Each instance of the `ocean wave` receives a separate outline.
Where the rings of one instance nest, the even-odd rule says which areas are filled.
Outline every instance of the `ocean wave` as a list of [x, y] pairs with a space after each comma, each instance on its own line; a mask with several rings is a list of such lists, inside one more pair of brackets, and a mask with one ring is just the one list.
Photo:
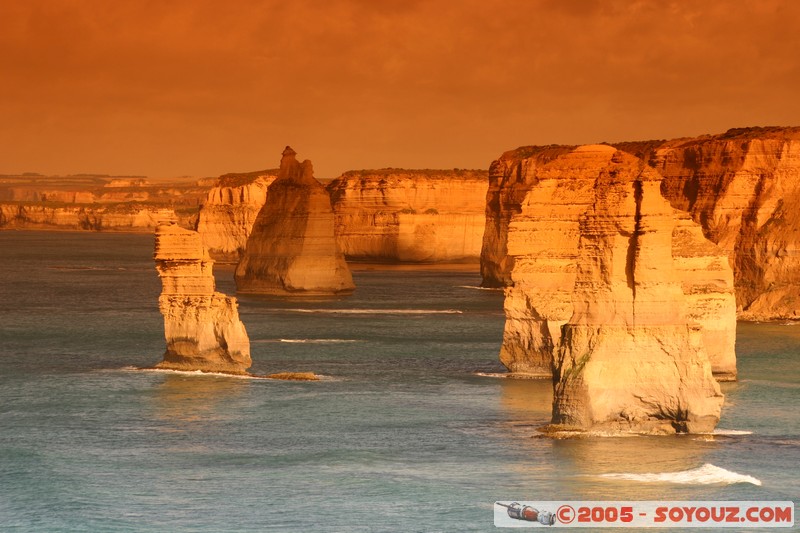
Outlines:
[[496, 291], [503, 291], [502, 287], [497, 288], [489, 287], [474, 286], [468, 285], [459, 285], [456, 287], [460, 288], [471, 289], [479, 290]]
[[751, 431], [730, 429], [723, 429], [717, 428], [710, 435], [732, 436], [751, 435], [754, 433]]
[[130, 366], [122, 367], [123, 372], [124, 371], [146, 372], [185, 375], [190, 376], [217, 377], [221, 377], [237, 379], [243, 379], [247, 380], [252, 379], [265, 379], [265, 376], [231, 374], [220, 372], [209, 372], [197, 370], [193, 371], [183, 370], [164, 369], [154, 368], [142, 368]]
[[85, 266], [63, 266], [56, 265], [45, 267], [50, 270], [73, 272], [80, 271], [98, 271], [102, 272], [113, 271], [127, 271], [128, 269], [124, 267], [107, 267]]
[[[118, 370], [129, 372], [143, 372], [184, 375], [188, 376], [219, 377], [235, 379], [252, 380], [284, 381], [299, 382], [308, 382], [304, 380], [294, 381], [271, 377], [269, 374], [259, 375], [248, 374], [244, 375], [232, 374], [220, 372], [192, 371], [152, 368], [144, 368], [132, 366], [126, 366]], [[347, 380], [340, 377], [315, 373], [319, 381], [335, 382]]]
[[353, 339], [285, 339], [282, 338], [278, 339], [266, 339], [250, 340], [251, 344], [258, 343], [300, 343], [323, 344], [353, 343], [363, 342], [363, 340]]
[[357, 314], [361, 315], [372, 314], [381, 315], [379, 314], [390, 315], [427, 314], [462, 314], [464, 311], [452, 309], [437, 310], [417, 309], [313, 309], [296, 308], [292, 309], [287, 309], [284, 311], [303, 313], [334, 314]]
[[608, 479], [655, 483], [659, 482], [694, 485], [721, 484], [749, 483], [759, 486], [763, 485], [761, 481], [751, 476], [740, 474], [706, 463], [700, 467], [693, 469], [679, 472], [651, 473], [638, 474], [634, 473], [619, 473], [603, 474], [599, 476]]

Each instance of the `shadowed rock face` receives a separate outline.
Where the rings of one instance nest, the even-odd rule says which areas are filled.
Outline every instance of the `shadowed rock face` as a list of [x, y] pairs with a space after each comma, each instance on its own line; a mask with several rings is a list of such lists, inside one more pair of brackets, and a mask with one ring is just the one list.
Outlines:
[[687, 211], [703, 226], [706, 236], [730, 253], [734, 269], [737, 301], [741, 318], [753, 320], [784, 319], [800, 319], [800, 174], [800, 128], [754, 128], [730, 130], [727, 134], [669, 141], [650, 153], [650, 162], [665, 178], [661, 190], [674, 206]]
[[350, 292], [355, 288], [350, 271], [336, 242], [333, 213], [329, 196], [326, 190], [314, 177], [311, 161], [298, 162], [292, 149], [288, 147], [284, 150], [277, 179], [268, 187], [269, 201], [260, 211], [247, 242], [246, 248], [235, 272], [237, 291], [245, 293], [296, 295], [324, 295]]
[[542, 169], [541, 174], [557, 170], [561, 181], [589, 182], [567, 188], [589, 192], [578, 216], [576, 247], [575, 266], [571, 316], [560, 332], [554, 364], [553, 424], [602, 432], [672, 433], [712, 431], [719, 419], [723, 397], [712, 374], [700, 327], [688, 317], [681, 270], [675, 267], [673, 253], [676, 228], [683, 233], [687, 220], [680, 218], [659, 192], [661, 176], [634, 157], [607, 146], [582, 147]]
[[200, 236], [197, 232], [172, 225], [157, 227], [154, 260], [163, 285], [158, 305], [164, 318], [165, 335], [167, 346], [163, 361], [155, 366], [164, 369], [244, 374], [251, 364], [249, 340], [243, 324], [239, 319], [236, 299], [215, 291], [215, 282], [212, 271], [213, 264], [202, 244]]
[[[607, 194], [605, 183], [598, 178], [604, 173], [620, 171], [609, 162], [624, 155], [607, 146], [584, 147], [536, 168], [529, 173], [526, 197], [508, 227], [507, 253], [513, 266], [504, 304], [506, 321], [500, 359], [512, 373], [537, 377], [550, 377], [553, 359], [561, 340], [561, 327], [574, 315], [573, 292], [576, 282], [580, 235], [580, 221], [599, 195]], [[684, 294], [687, 317], [690, 322], [702, 325], [702, 336], [715, 373], [722, 380], [735, 379], [735, 305], [732, 286], [732, 274], [725, 255], [720, 249], [703, 237], [701, 230], [685, 213], [673, 209], [671, 216], [675, 222], [666, 252], [670, 258]], [[633, 169], [645, 168], [641, 161], [634, 158], [626, 163]]]

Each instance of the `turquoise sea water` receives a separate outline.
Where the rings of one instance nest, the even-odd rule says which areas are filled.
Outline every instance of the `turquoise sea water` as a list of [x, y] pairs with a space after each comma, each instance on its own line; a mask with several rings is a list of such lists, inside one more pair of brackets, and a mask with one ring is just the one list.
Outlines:
[[[313, 371], [329, 377], [318, 383], [299, 383], [133, 370], [159, 361], [164, 348], [162, 319], [156, 306], [160, 285], [153, 265], [151, 236], [80, 233], [0, 232], [0, 531], [493, 531], [494, 500], [800, 500], [800, 325], [739, 324], [737, 347], [741, 382], [723, 385], [726, 402], [720, 429], [737, 431], [730, 435], [553, 440], [538, 437], [535, 428], [549, 421], [551, 388], [548, 381], [516, 381], [477, 376], [473, 372], [495, 372], [503, 322], [501, 292], [475, 289], [480, 280], [477, 272], [355, 271], [356, 293], [347, 299], [305, 301], [241, 297], [239, 310], [252, 342], [253, 372]], [[233, 293], [230, 268], [217, 269], [219, 291]], [[717, 482], [701, 484], [704, 473]]]

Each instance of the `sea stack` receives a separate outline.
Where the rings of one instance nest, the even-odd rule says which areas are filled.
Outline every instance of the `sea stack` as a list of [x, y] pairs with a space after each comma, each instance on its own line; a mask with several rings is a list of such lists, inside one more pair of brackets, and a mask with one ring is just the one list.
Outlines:
[[580, 147], [573, 153], [580, 161], [584, 176], [593, 167], [595, 176], [592, 195], [578, 225], [579, 238], [571, 317], [562, 330], [554, 364], [553, 423], [564, 428], [614, 434], [624, 432], [655, 434], [682, 432], [696, 433], [712, 431], [719, 419], [723, 399], [704, 346], [701, 325], [688, 319], [681, 272], [673, 264], [673, 233], [684, 223], [660, 192], [661, 176], [637, 158], [608, 146]]
[[188, 371], [218, 372], [243, 375], [251, 365], [249, 340], [244, 325], [239, 319], [236, 299], [215, 291], [215, 282], [212, 270], [213, 263], [202, 243], [199, 233], [174, 225], [161, 225], [156, 230], [154, 260], [163, 285], [158, 305], [163, 316], [167, 347], [163, 360], [155, 368]]
[[350, 271], [336, 241], [334, 215], [328, 191], [314, 178], [311, 161], [306, 160], [301, 163], [297, 161], [295, 151], [287, 146], [283, 152], [278, 176], [268, 189], [268, 201], [259, 213], [247, 242], [245, 250], [234, 274], [238, 292], [247, 293], [283, 295], [331, 295], [350, 292], [355, 288]]
[[[511, 267], [504, 305], [506, 321], [500, 359], [513, 375], [520, 377], [551, 377], [553, 358], [560, 344], [562, 328], [574, 314], [573, 295], [577, 277], [582, 218], [595, 204], [598, 198], [608, 194], [611, 182], [603, 181], [602, 176], [623, 169], [630, 180], [643, 171], [644, 163], [633, 156], [605, 145], [578, 148], [544, 163], [530, 164], [526, 173], [526, 193], [516, 213], [510, 215], [507, 239], [507, 263]], [[673, 209], [670, 216], [675, 225], [671, 231], [667, 251], [684, 295], [687, 322], [701, 324], [704, 343], [715, 376], [720, 380], [733, 380], [736, 376], [735, 338], [736, 314], [732, 271], [725, 252], [703, 236], [701, 227], [684, 212]]]

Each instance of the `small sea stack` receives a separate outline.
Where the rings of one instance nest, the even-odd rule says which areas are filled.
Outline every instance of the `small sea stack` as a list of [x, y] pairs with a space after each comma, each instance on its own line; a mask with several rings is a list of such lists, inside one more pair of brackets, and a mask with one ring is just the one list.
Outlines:
[[314, 177], [311, 161], [297, 162], [295, 150], [287, 146], [283, 152], [278, 176], [268, 189], [268, 201], [259, 213], [247, 242], [244, 253], [236, 269], [235, 278], [238, 293], [309, 296], [345, 294], [354, 291], [352, 276], [336, 240], [334, 215], [328, 191]]
[[154, 259], [162, 284], [162, 292], [159, 298], [159, 307], [164, 319], [165, 336], [167, 347], [163, 361], [157, 364], [155, 368], [186, 371], [217, 372], [244, 375], [251, 365], [250, 344], [245, 328], [239, 318], [237, 299], [215, 291], [215, 282], [212, 270], [213, 262], [202, 244], [200, 233], [174, 225], [161, 225], [156, 230]]

